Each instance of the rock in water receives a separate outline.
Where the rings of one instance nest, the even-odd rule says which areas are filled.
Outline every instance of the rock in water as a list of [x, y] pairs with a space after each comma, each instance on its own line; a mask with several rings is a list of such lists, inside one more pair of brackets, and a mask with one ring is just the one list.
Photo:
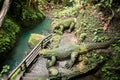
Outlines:
[[37, 45], [38, 42], [44, 38], [45, 38], [45, 36], [40, 34], [32, 33], [29, 38], [28, 43], [29, 47], [32, 48]]

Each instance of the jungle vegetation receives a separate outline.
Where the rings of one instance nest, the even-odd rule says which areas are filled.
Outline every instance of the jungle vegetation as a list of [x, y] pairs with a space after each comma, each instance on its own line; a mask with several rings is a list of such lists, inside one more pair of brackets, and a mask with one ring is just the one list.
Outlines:
[[[97, 25], [99, 28], [100, 26], [103, 28], [100, 28], [96, 29], [92, 27], [94, 24], [93, 25], [89, 25], [89, 27], [86, 27], [87, 25], [91, 23], [95, 23], [93, 17], [86, 17], [88, 14], [85, 17], [85, 19], [81, 19], [81, 16], [78, 17], [79, 21], [82, 21], [79, 23], [83, 25], [81, 26], [86, 28], [84, 28], [84, 32], [85, 31], [92, 29], [94, 32], [92, 41], [95, 42], [101, 42], [108, 39], [108, 37], [101, 35], [98, 34], [100, 33], [105, 34], [110, 25], [113, 29], [114, 28], [118, 30], [118, 32], [116, 31], [112, 32], [115, 33], [119, 33], [120, 27], [120, 0], [12, 0], [11, 3], [9, 10], [6, 16], [2, 25], [2, 27], [0, 27], [0, 62], [1, 62], [3, 58], [9, 54], [8, 51], [10, 51], [14, 46], [17, 40], [16, 38], [24, 31], [31, 28], [36, 24], [45, 18], [45, 14], [43, 13], [44, 9], [48, 6], [62, 5], [62, 6], [65, 11], [58, 10], [58, 12], [61, 14], [53, 13], [55, 17], [61, 18], [62, 17], [65, 15], [66, 16], [71, 16], [73, 15], [77, 13], [78, 14], [78, 15], [81, 14], [76, 12], [83, 10], [83, 16], [85, 12], [86, 13], [90, 13], [85, 10], [90, 6], [91, 6], [96, 10], [103, 13], [103, 16], [100, 16], [100, 18], [104, 23], [101, 25]], [[119, 61], [120, 53], [120, 45], [119, 47], [120, 41], [118, 41], [118, 44], [111, 45], [114, 50], [114, 54], [109, 58], [99, 71], [103, 80], [119, 80], [120, 78], [120, 59]], [[86, 38], [88, 33], [82, 32], [82, 34], [78, 34], [79, 39], [85, 40], [82, 38]], [[83, 5], [78, 9], [77, 9], [78, 11], [76, 11], [76, 7], [72, 7], [72, 8], [70, 7], [78, 4], [76, 3], [79, 3]], [[0, 0], [0, 10], [2, 7], [2, 3], [3, 5], [4, 0]], [[73, 11], [68, 13], [68, 8]], [[111, 35], [108, 31], [108, 34], [106, 35]], [[113, 38], [113, 35], [112, 36]]]
[[[10, 4], [9, 10], [0, 29], [0, 60], [1, 58], [0, 62], [2, 61], [2, 57], [3, 58], [10, 53], [7, 52], [10, 51], [14, 46], [16, 42], [16, 38], [22, 33], [22, 31], [29, 29], [39, 22], [44, 19], [45, 16], [43, 12], [34, 8], [33, 6], [28, 6], [27, 2], [23, 0], [12, 0]], [[0, 7], [2, 7], [2, 5], [4, 1], [5, 0], [1, 0], [0, 3], [1, 4]]]

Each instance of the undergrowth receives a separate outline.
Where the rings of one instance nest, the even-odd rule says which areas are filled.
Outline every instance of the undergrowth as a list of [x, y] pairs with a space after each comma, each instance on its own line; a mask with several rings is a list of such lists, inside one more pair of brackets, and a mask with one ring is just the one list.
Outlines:
[[14, 21], [9, 18], [5, 18], [5, 21], [2, 28], [0, 30], [0, 59], [2, 59], [2, 56], [6, 54], [3, 54], [7, 52], [12, 48], [13, 48], [14, 43], [15, 45], [16, 39], [16, 35], [20, 32], [20, 28]]
[[108, 60], [106, 64], [102, 67], [101, 71], [103, 80], [120, 80], [120, 65], [119, 67], [120, 63], [120, 59], [119, 61], [120, 55], [120, 48], [119, 44], [120, 46], [120, 42], [119, 40], [117, 44], [113, 44], [112, 47], [114, 50], [113, 54], [112, 55]]

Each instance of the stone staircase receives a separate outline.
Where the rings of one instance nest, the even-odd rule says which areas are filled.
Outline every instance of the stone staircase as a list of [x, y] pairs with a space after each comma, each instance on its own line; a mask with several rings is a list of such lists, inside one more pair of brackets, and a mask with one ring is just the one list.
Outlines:
[[40, 57], [40, 59], [39, 57], [37, 61], [34, 65], [33, 67], [32, 65], [32, 67], [28, 72], [24, 73], [23, 78], [22, 76], [21, 80], [46, 80], [47, 79], [49, 74], [48, 75], [48, 71], [46, 67], [46, 59]]

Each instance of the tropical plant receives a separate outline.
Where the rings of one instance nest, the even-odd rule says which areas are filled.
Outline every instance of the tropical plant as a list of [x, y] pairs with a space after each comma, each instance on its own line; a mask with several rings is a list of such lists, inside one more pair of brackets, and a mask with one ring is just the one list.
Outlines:
[[7, 72], [9, 72], [7, 71], [11, 68], [7, 65], [6, 65], [2, 67], [2, 71], [0, 73], [0, 77], [1, 77]]

